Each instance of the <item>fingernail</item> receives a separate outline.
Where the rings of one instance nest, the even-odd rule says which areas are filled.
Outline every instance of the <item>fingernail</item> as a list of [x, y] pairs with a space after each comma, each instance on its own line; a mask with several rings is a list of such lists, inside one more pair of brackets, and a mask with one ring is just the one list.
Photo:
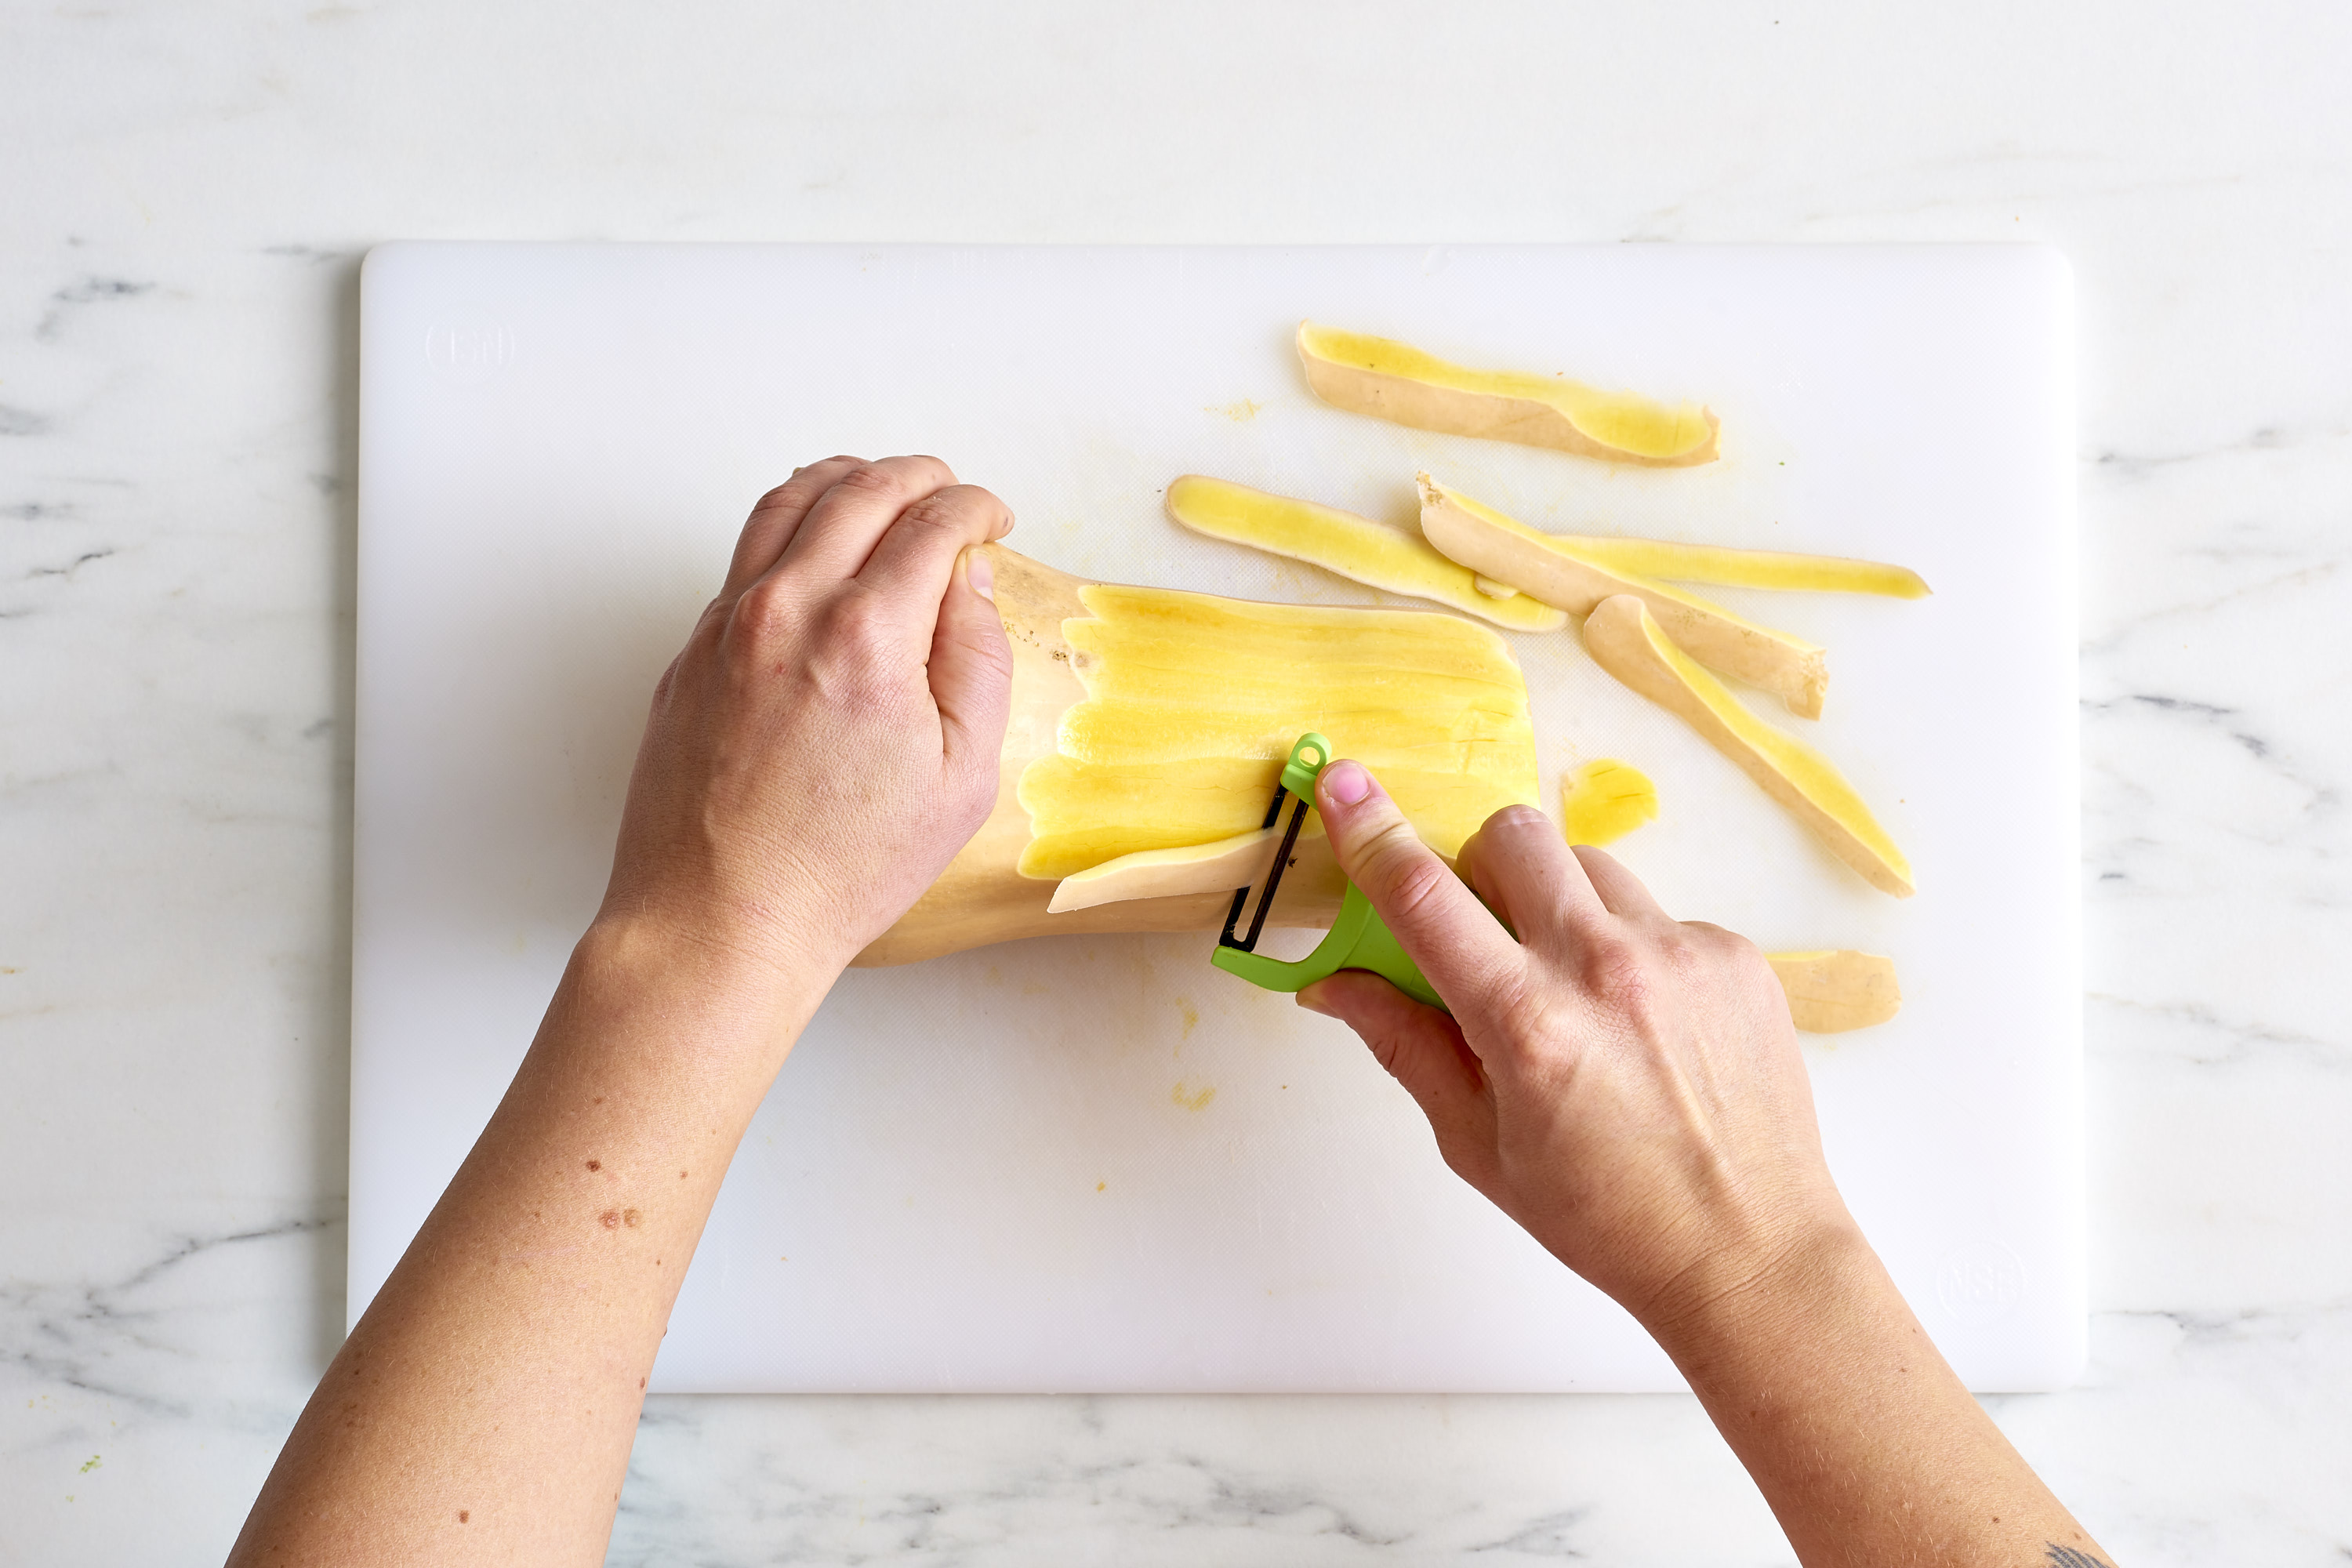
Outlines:
[[1295, 997], [1296, 1005], [1302, 1008], [1328, 1017], [1338, 1017], [1337, 1014], [1313, 998], [1310, 994], [1313, 988], [1309, 987], [1297, 993]]
[[1341, 805], [1353, 805], [1362, 801], [1369, 793], [1370, 783], [1369, 773], [1356, 762], [1344, 760], [1332, 764], [1323, 773], [1324, 787], [1333, 800]]
[[992, 564], [989, 557], [980, 550], [967, 552], [967, 581], [973, 591], [985, 600], [993, 603]]

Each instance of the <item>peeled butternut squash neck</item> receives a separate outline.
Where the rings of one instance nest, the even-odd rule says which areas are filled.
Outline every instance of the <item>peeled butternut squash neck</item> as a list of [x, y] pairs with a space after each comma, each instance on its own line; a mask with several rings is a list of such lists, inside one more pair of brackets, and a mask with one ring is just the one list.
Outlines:
[[[1301, 730], [1318, 729], [1379, 774], [1425, 838], [1449, 857], [1493, 809], [1538, 798], [1536, 759], [1523, 679], [1500, 635], [1442, 613], [1266, 605], [1166, 590], [1089, 584], [992, 544], [996, 601], [1013, 656], [1012, 700], [995, 809], [971, 841], [909, 912], [859, 956], [859, 964], [904, 963], [1024, 936], [1092, 931], [1213, 931], [1223, 922], [1230, 890], [1127, 900], [1053, 914], [1047, 909], [1059, 879], [1137, 851], [1210, 843], [1259, 827], [1284, 754]], [[1273, 925], [1328, 924], [1345, 886], [1324, 837], [1303, 838], [1270, 915]]]

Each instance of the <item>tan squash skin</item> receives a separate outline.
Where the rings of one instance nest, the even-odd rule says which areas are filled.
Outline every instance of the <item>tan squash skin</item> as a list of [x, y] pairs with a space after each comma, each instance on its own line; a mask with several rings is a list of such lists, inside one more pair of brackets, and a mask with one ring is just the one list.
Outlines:
[[1893, 959], [1848, 949], [1767, 954], [1787, 996], [1795, 1026], [1801, 1031], [1819, 1034], [1842, 1033], [1886, 1022], [1898, 1013], [1902, 999]]
[[1049, 910], [1057, 916], [1102, 904], [1205, 891], [1231, 894], [1238, 887], [1254, 884], [1266, 869], [1282, 834], [1279, 827], [1265, 827], [1204, 845], [1131, 853], [1061, 879]]
[[[1003, 748], [997, 804], [977, 834], [912, 909], [853, 962], [857, 966], [893, 965], [1035, 935], [1193, 931], [1213, 933], [1223, 926], [1231, 894], [1205, 893], [1111, 903], [1056, 915], [1047, 912], [1056, 880], [1022, 877], [1016, 866], [1031, 837], [1030, 819], [1016, 797], [1020, 775], [1033, 760], [1055, 752], [1062, 713], [1087, 695], [1073, 669], [1061, 623], [1088, 614], [1077, 595], [1085, 581], [991, 543], [996, 602], [1013, 655], [1011, 714]], [[1276, 926], [1327, 926], [1336, 918], [1345, 886], [1326, 838], [1302, 839], [1281, 884], [1268, 923]]]

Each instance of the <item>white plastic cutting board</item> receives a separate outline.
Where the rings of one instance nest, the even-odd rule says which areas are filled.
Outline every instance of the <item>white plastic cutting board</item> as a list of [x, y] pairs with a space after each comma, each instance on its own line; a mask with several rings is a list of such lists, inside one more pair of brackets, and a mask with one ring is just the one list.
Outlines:
[[[1547, 807], [1579, 759], [1624, 757], [1659, 782], [1664, 816], [1619, 847], [1672, 911], [1735, 927], [1773, 949], [1853, 946], [1894, 955], [1907, 1001], [1895, 1024], [1806, 1047], [1832, 1163], [1847, 1198], [1938, 1342], [1978, 1390], [2049, 1388], [2078, 1370], [2084, 1342], [2070, 275], [2053, 252], [2013, 247], [1066, 249], [394, 245], [370, 256], [364, 280], [350, 1312], [365, 1307], [492, 1109], [599, 894], [648, 691], [715, 586], [750, 502], [798, 464], [833, 453], [935, 452], [1015, 508], [1014, 548], [1087, 576], [1297, 601], [1384, 602], [1340, 579], [1181, 532], [1160, 510], [1168, 479], [1195, 470], [1403, 521], [1419, 466], [1538, 526], [1882, 557], [1918, 568], [1937, 589], [1925, 602], [1723, 593], [1739, 609], [1829, 646], [1828, 717], [1799, 729], [1843, 767], [1914, 859], [1921, 893], [1901, 903], [1866, 888], [1714, 752], [1587, 662], [1573, 633], [1514, 638], [1534, 700]], [[1342, 1028], [1213, 970], [1208, 936], [1043, 939], [845, 979], [801, 1041], [740, 1152], [687, 1282], [653, 1381], [667, 1390], [1636, 1390], [1681, 1386], [1639, 1329], [1448, 1173], [1414, 1108]], [[1407, 339], [1448, 356], [1706, 400], [1722, 418], [1722, 461], [1662, 473], [1395, 427], [1317, 404], [1289, 348], [1301, 316]]]

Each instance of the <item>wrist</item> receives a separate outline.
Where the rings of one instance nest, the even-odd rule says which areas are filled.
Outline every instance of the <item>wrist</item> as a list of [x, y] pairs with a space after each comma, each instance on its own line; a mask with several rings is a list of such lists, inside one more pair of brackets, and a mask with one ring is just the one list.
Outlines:
[[1876, 1255], [1842, 1205], [1833, 1212], [1814, 1215], [1717, 1262], [1716, 1266], [1642, 1316], [1644, 1326], [1697, 1388], [1711, 1371], [1733, 1362], [1786, 1353], [1799, 1343], [1852, 1320], [1859, 1302], [1891, 1285]]
[[840, 974], [847, 960], [815, 944], [777, 940], [771, 931], [733, 930], [728, 921], [689, 919], [650, 909], [608, 908], [598, 913], [575, 949], [573, 966], [593, 983], [607, 979], [644, 995], [688, 993], [703, 1007], [761, 1027], [786, 1022], [796, 1031]]

